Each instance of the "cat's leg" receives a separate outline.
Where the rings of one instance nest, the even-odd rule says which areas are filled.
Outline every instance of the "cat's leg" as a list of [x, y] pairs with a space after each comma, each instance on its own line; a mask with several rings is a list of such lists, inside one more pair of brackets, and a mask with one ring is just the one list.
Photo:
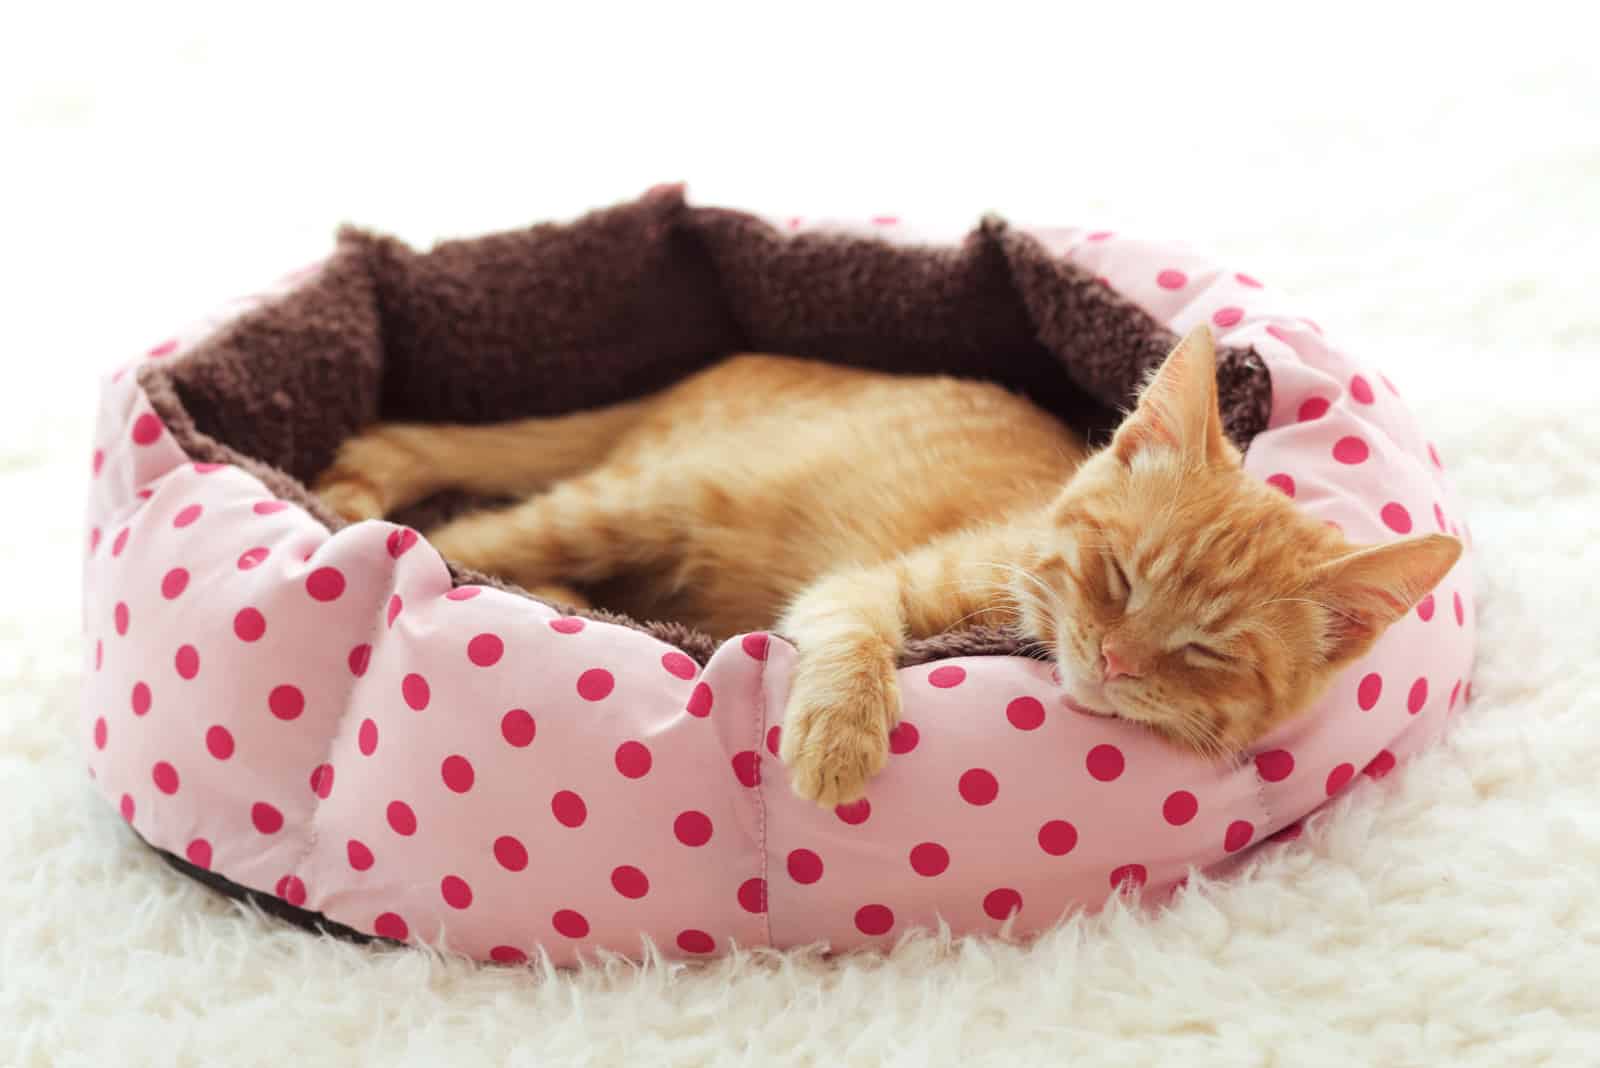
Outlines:
[[533, 591], [544, 587], [556, 601], [572, 601], [569, 583], [588, 585], [661, 558], [673, 548], [673, 535], [666, 525], [645, 513], [649, 489], [630, 478], [602, 469], [559, 483], [548, 492], [506, 508], [469, 513], [427, 533], [428, 541], [445, 557], [467, 567], [510, 579]]
[[456, 488], [487, 495], [522, 497], [598, 464], [627, 430], [636, 423], [647, 402], [642, 401], [549, 418], [538, 418], [484, 425], [380, 423], [343, 442], [331, 467], [320, 476], [313, 488], [332, 509], [351, 521], [382, 517], [443, 489]]
[[784, 718], [780, 755], [790, 770], [795, 793], [824, 805], [847, 803], [861, 797], [869, 779], [883, 767], [888, 755], [888, 734], [901, 714], [896, 662], [907, 636], [930, 636], [966, 621], [991, 622], [1008, 617], [1003, 576], [984, 563], [998, 548], [973, 535], [958, 535], [880, 566], [844, 570], [825, 577], [796, 596], [777, 628], [797, 644], [799, 659]]

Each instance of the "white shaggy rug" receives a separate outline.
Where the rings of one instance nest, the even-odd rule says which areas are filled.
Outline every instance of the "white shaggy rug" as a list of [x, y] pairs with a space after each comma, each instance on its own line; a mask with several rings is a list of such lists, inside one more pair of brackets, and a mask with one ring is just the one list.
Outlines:
[[[1600, 300], [1600, 80], [1581, 33], [1519, 6], [1491, 24], [1328, 8], [1313, 26], [1207, 4], [1179, 25], [1143, 11], [1119, 23], [1053, 25], [985, 3], [948, 27], [851, 8], [762, 17], [758, 6], [534, 23], [436, 5], [424, 20], [273, 8], [169, 10], [147, 3], [98, 12], [41, 4], [0, 33], [0, 141], [9, 159], [0, 209], [0, 502], [0, 1064], [788, 1064], [1579, 1065], [1600, 1055]], [[1471, 703], [1446, 743], [1379, 783], [1367, 783], [1239, 874], [1198, 884], [1166, 912], [1078, 918], [1030, 946], [917, 939], [881, 960], [759, 953], [691, 968], [622, 965], [553, 976], [318, 940], [224, 901], [167, 870], [89, 790], [74, 731], [80, 658], [76, 594], [93, 370], [153, 343], [190, 315], [320, 253], [335, 222], [349, 218], [423, 241], [573, 213], [679, 177], [697, 200], [808, 214], [900, 214], [955, 226], [992, 207], [1022, 221], [1081, 221], [1184, 237], [1301, 296], [1333, 335], [1376, 357], [1419, 411], [1469, 500], [1482, 580], [1481, 649]]]

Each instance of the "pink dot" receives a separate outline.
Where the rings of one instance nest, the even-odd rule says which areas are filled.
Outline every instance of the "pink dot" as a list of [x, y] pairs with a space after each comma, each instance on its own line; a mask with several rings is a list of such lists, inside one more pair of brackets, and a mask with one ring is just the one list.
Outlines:
[[135, 421], [132, 428], [131, 437], [135, 444], [142, 446], [147, 446], [152, 444], [160, 437], [163, 430], [163, 425], [159, 418], [151, 413], [143, 413]]
[[653, 762], [652, 754], [648, 747], [638, 741], [630, 740], [619, 745], [614, 756], [614, 762], [619, 773], [630, 779], [640, 779], [649, 772]]
[[1334, 768], [1327, 777], [1325, 785], [1325, 791], [1328, 796], [1333, 796], [1345, 787], [1355, 775], [1355, 767], [1349, 763], [1341, 763]]
[[288, 503], [280, 500], [268, 500], [257, 502], [252, 506], [252, 510], [255, 514], [264, 516], [278, 513], [285, 510], [289, 507]]
[[186, 644], [178, 648], [175, 657], [175, 668], [180, 677], [186, 680], [191, 680], [197, 676], [200, 666], [199, 653], [193, 645]]
[[307, 895], [305, 885], [299, 877], [292, 875], [284, 875], [277, 883], [275, 887], [276, 895], [291, 905], [297, 907], [301, 906], [305, 903]]
[[1367, 443], [1359, 437], [1353, 436], [1346, 436], [1341, 438], [1335, 443], [1332, 453], [1335, 459], [1343, 464], [1354, 465], [1359, 464], [1368, 459], [1370, 452]]
[[570, 790], [561, 790], [552, 796], [551, 805], [552, 813], [557, 821], [568, 828], [578, 828], [587, 820], [587, 809], [586, 804], [580, 795]]
[[306, 589], [311, 597], [320, 602], [330, 602], [341, 596], [345, 589], [346, 581], [341, 571], [333, 567], [320, 567], [310, 573], [306, 581]]
[[103, 645], [101, 640], [97, 639], [95, 644], [94, 663], [94, 670], [100, 671], [103, 663]]
[[409, 673], [403, 677], [401, 689], [404, 701], [412, 709], [418, 711], [426, 709], [431, 699], [431, 690], [427, 681], [422, 675], [415, 673]]
[[994, 801], [998, 793], [998, 783], [993, 773], [981, 768], [974, 768], [962, 773], [958, 785], [960, 796], [970, 804], [978, 806], [986, 805]]
[[347, 657], [347, 666], [352, 675], [358, 678], [363, 677], [369, 667], [372, 653], [371, 644], [361, 643], [352, 648]]
[[471, 585], [467, 585], [453, 588], [445, 594], [446, 599], [453, 601], [467, 601], [479, 595], [482, 591], [482, 587]]
[[1376, 672], [1365, 675], [1360, 681], [1357, 694], [1359, 707], [1364, 711], [1370, 710], [1377, 702], [1381, 695], [1383, 684], [1381, 676]]
[[516, 965], [525, 964], [528, 959], [526, 953], [515, 947], [504, 945], [496, 945], [490, 951], [490, 959], [496, 963], [507, 965]]
[[1274, 487], [1290, 498], [1295, 498], [1296, 488], [1293, 477], [1286, 473], [1276, 473], [1266, 478], [1266, 483]]
[[152, 358], [162, 358], [167, 356], [176, 351], [178, 344], [177, 339], [168, 339], [153, 347], [147, 353], [147, 357]]
[[375, 860], [374, 855], [368, 846], [356, 839], [350, 839], [347, 843], [347, 860], [352, 869], [358, 871], [367, 871], [373, 866]]
[[775, 725], [768, 729], [765, 739], [765, 744], [768, 751], [774, 756], [778, 756], [781, 743], [781, 726]]
[[892, 728], [889, 733], [889, 746], [891, 753], [898, 755], [908, 754], [916, 748], [920, 739], [919, 731], [914, 724], [908, 721], [901, 721]]
[[127, 544], [130, 534], [130, 528], [123, 528], [114, 539], [111, 551], [112, 556], [116, 557], [120, 556]]
[[1236, 306], [1226, 306], [1217, 310], [1212, 317], [1212, 322], [1217, 326], [1223, 328], [1232, 327], [1241, 321], [1244, 315], [1244, 310]]
[[90, 553], [93, 554], [98, 547], [102, 537], [101, 529], [97, 526], [92, 528], [90, 535]]
[[274, 688], [269, 694], [268, 703], [271, 713], [280, 720], [291, 721], [299, 717], [304, 712], [305, 700], [302, 691], [294, 685], [283, 684]]
[[374, 919], [373, 932], [380, 937], [396, 941], [406, 941], [409, 935], [408, 926], [402, 917], [392, 912], [384, 912]]
[[196, 474], [204, 475], [214, 473], [224, 469], [227, 465], [221, 463], [203, 462], [197, 462], [192, 465], [192, 468]]
[[392, 594], [387, 604], [386, 611], [386, 623], [388, 627], [392, 628], [396, 620], [403, 610], [403, 601], [399, 594]]
[[1179, 790], [1170, 794], [1165, 800], [1163, 806], [1163, 815], [1167, 823], [1174, 826], [1181, 826], [1190, 822], [1198, 812], [1198, 801], [1194, 794], [1185, 790]]
[[403, 836], [411, 836], [417, 831], [418, 823], [415, 813], [409, 805], [402, 801], [397, 800], [389, 803], [386, 809], [386, 819], [392, 830]]
[[119, 810], [122, 817], [126, 822], [132, 823], [135, 816], [136, 808], [135, 803], [131, 795], [124, 793], [121, 797], [119, 804]]
[[612, 693], [615, 685], [614, 677], [607, 669], [594, 668], [582, 672], [577, 681], [577, 691], [580, 697], [591, 702], [596, 702], [604, 699]]
[[179, 511], [174, 517], [173, 526], [180, 529], [190, 526], [202, 515], [203, 510], [200, 504], [190, 504]]
[[498, 863], [508, 871], [519, 872], [526, 868], [529, 860], [527, 849], [519, 839], [510, 835], [504, 835], [497, 838], [493, 845], [493, 853]]
[[1254, 834], [1253, 824], [1244, 820], [1236, 820], [1229, 825], [1226, 831], [1224, 842], [1225, 851], [1229, 853], [1236, 852], [1248, 845]]
[[1443, 468], [1442, 462], [1435, 446], [1431, 441], [1427, 445], [1427, 451], [1431, 461], [1437, 469], [1442, 470]]
[[1110, 744], [1100, 744], [1092, 748], [1086, 756], [1086, 767], [1090, 775], [1097, 780], [1103, 782], [1114, 781], [1122, 775], [1125, 769], [1125, 759], [1120, 749]]
[[1418, 616], [1425, 622], [1430, 621], [1435, 613], [1435, 600], [1434, 595], [1430, 593], [1423, 598], [1418, 604], [1417, 609]]
[[582, 914], [574, 910], [568, 909], [561, 909], [552, 915], [552, 925], [558, 933], [566, 937], [575, 939], [587, 936], [590, 930], [588, 922]]
[[767, 908], [765, 879], [754, 877], [744, 881], [738, 889], [736, 896], [741, 907], [747, 912], [754, 914], [764, 914]]
[[240, 610], [235, 616], [233, 622], [233, 629], [236, 637], [245, 642], [253, 642], [258, 640], [264, 635], [266, 628], [266, 620], [260, 611], [253, 607], [247, 607]]
[[626, 898], [635, 900], [645, 897], [649, 890], [649, 879], [642, 870], [632, 865], [623, 865], [614, 868], [611, 874], [611, 883], [618, 894]]
[[713, 830], [712, 822], [705, 813], [694, 810], [688, 810], [679, 814], [674, 821], [674, 834], [679, 841], [686, 845], [696, 847], [702, 846], [708, 842], [712, 836]]
[[499, 662], [504, 652], [504, 645], [501, 638], [491, 633], [483, 633], [472, 638], [468, 644], [468, 658], [475, 665], [481, 667], [489, 667]]
[[183, 593], [188, 584], [190, 576], [186, 568], [178, 567], [170, 570], [164, 575], [161, 584], [161, 592], [163, 597], [169, 600], [175, 599]]
[[765, 633], [752, 633], [744, 636], [741, 642], [741, 646], [744, 652], [754, 660], [763, 661], [767, 658], [769, 647], [769, 635]]
[[250, 549], [241, 554], [237, 561], [237, 569], [242, 570], [250, 570], [260, 565], [269, 555], [270, 549], [258, 546]]
[[947, 665], [935, 669], [928, 675], [928, 683], [937, 688], [952, 688], [961, 684], [966, 679], [966, 672], [961, 666]]
[[441, 896], [450, 907], [460, 910], [466, 909], [472, 904], [473, 896], [470, 886], [467, 882], [458, 876], [452, 874], [446, 876], [441, 880], [440, 887]]
[[1088, 234], [1085, 239], [1092, 242], [1098, 242], [1110, 239], [1115, 233], [1111, 231], [1097, 231]]
[[710, 687], [704, 681], [696, 684], [687, 703], [686, 710], [689, 714], [698, 718], [708, 717], [713, 707], [714, 695]]
[[585, 621], [577, 617], [559, 617], [549, 621], [550, 628], [559, 633], [568, 635], [577, 634], [585, 628]]
[[1380, 379], [1388, 390], [1398, 398], [1399, 394], [1398, 390], [1395, 386], [1386, 376], [1379, 374]]
[[418, 542], [418, 535], [414, 530], [407, 528], [398, 528], [391, 531], [386, 540], [386, 548], [389, 555], [393, 558], [397, 559], [413, 547]]
[[892, 929], [895, 921], [893, 913], [887, 906], [880, 904], [868, 904], [858, 909], [855, 915], [855, 923], [858, 930], [869, 936], [880, 936]]
[[162, 793], [169, 795], [175, 794], [179, 787], [179, 779], [177, 771], [169, 762], [159, 761], [152, 766], [152, 778], [155, 785]]
[[274, 834], [281, 830], [284, 820], [281, 812], [274, 806], [265, 802], [257, 802], [252, 805], [251, 812], [251, 821], [256, 830], [264, 834]]
[[1188, 278], [1182, 271], [1169, 268], [1159, 272], [1156, 278], [1157, 284], [1162, 288], [1170, 290], [1178, 290], [1187, 284]]
[[1368, 381], [1359, 374], [1352, 377], [1349, 388], [1352, 396], [1358, 403], [1370, 405], [1374, 400], [1374, 393]]
[[1413, 715], [1418, 714], [1426, 704], [1429, 688], [1427, 679], [1419, 676], [1412, 685], [1408, 693], [1407, 704], [1408, 712]]
[[1001, 921], [1022, 910], [1022, 899], [1019, 892], [1011, 888], [1000, 888], [992, 891], [984, 898], [983, 907], [986, 914], [994, 920]]
[[146, 683], [140, 681], [135, 684], [131, 692], [130, 704], [133, 714], [137, 716], [144, 716], [149, 712], [152, 702], [151, 690]]
[[823, 874], [823, 863], [819, 855], [808, 849], [793, 849], [788, 855], [786, 861], [787, 870], [792, 880], [803, 885], [810, 885], [820, 880]]
[[713, 952], [715, 948], [715, 942], [711, 935], [698, 929], [685, 929], [678, 933], [676, 941], [679, 948], [686, 953], [697, 954], [707, 954]]
[[114, 628], [119, 636], [126, 636], [130, 623], [130, 614], [128, 606], [123, 602], [118, 602], [114, 608]]
[[467, 758], [458, 754], [452, 754], [444, 759], [441, 765], [441, 777], [444, 783], [451, 791], [460, 794], [470, 791], [475, 779], [474, 768]]
[[105, 454], [103, 450], [98, 448], [94, 450], [92, 460], [92, 472], [94, 476], [98, 476], [102, 470], [105, 458]]
[[371, 756], [375, 751], [378, 745], [379, 735], [377, 724], [370, 718], [365, 718], [358, 729], [358, 747], [363, 756]]
[[108, 730], [107, 722], [103, 716], [96, 718], [93, 729], [93, 741], [96, 749], [103, 750], [107, 744]]
[[1448, 704], [1448, 711], [1453, 711], [1459, 697], [1462, 686], [1462, 680], [1458, 679], [1452, 688]]
[[1035, 730], [1043, 724], [1045, 717], [1045, 710], [1043, 705], [1038, 699], [1028, 696], [1013, 699], [1007, 706], [1006, 715], [1012, 726], [1019, 730], [1028, 731]]
[[948, 869], [950, 859], [947, 849], [940, 844], [933, 842], [924, 842], [912, 847], [909, 856], [910, 865], [917, 874], [924, 877], [936, 877]]
[[224, 725], [214, 725], [208, 728], [205, 737], [205, 742], [208, 752], [215, 758], [219, 760], [226, 760], [231, 757], [235, 749], [235, 744], [232, 734]]
[[189, 842], [185, 850], [186, 859], [192, 864], [200, 868], [209, 870], [211, 865], [213, 852], [212, 847], [208, 840], [204, 838], [195, 838]]
[[753, 788], [759, 786], [761, 780], [759, 755], [754, 750], [744, 750], [735, 754], [730, 761], [736, 780], [744, 787]]
[[1301, 837], [1303, 833], [1303, 825], [1297, 821], [1286, 826], [1271, 836], [1271, 840], [1279, 842], [1286, 842], [1295, 840]]
[[1251, 276], [1242, 272], [1234, 274], [1235, 280], [1241, 285], [1251, 288], [1263, 288], [1263, 283]]
[[1048, 821], [1041, 826], [1037, 834], [1037, 840], [1040, 847], [1047, 854], [1053, 856], [1062, 856], [1071, 852], [1077, 844], [1078, 834], [1074, 825], [1068, 821], [1057, 819]]
[[1390, 502], [1381, 507], [1381, 517], [1386, 526], [1400, 534], [1410, 533], [1413, 525], [1411, 517], [1407, 509], [1397, 502]]
[[836, 805], [834, 810], [837, 818], [848, 825], [859, 825], [867, 821], [871, 814], [871, 805], [869, 800], [863, 797], [857, 801], [845, 804]]
[[661, 661], [662, 665], [667, 672], [680, 679], [687, 680], [692, 679], [697, 671], [696, 661], [679, 651], [670, 651], [662, 655]]
[[1289, 777], [1294, 770], [1295, 762], [1293, 755], [1286, 749], [1275, 749], [1256, 755], [1255, 764], [1258, 775], [1267, 782], [1279, 782]]
[[1464, 626], [1465, 620], [1465, 611], [1464, 602], [1459, 591], [1455, 591], [1452, 596], [1453, 602], [1453, 611], [1458, 625]]
[[331, 795], [335, 774], [334, 768], [331, 764], [323, 763], [314, 768], [310, 775], [309, 782], [310, 788], [315, 795], [321, 799], [326, 799]]
[[501, 732], [507, 743], [517, 748], [525, 748], [533, 741], [536, 731], [536, 724], [530, 713], [523, 709], [511, 709], [503, 715], [501, 722]]
[[1309, 422], [1320, 418], [1327, 413], [1331, 406], [1330, 402], [1324, 397], [1314, 396], [1305, 400], [1301, 405], [1298, 411], [1297, 416], [1299, 422]]
[[1396, 764], [1396, 760], [1392, 753], [1387, 750], [1381, 750], [1368, 764], [1363, 770], [1364, 774], [1375, 780], [1383, 778], [1393, 770]]
[[1447, 532], [1448, 528], [1445, 516], [1439, 503], [1435, 501], [1433, 508], [1437, 526], [1440, 532]]

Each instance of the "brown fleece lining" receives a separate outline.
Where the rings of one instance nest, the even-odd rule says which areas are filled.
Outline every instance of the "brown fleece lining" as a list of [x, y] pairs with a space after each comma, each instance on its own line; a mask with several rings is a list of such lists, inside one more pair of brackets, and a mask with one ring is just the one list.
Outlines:
[[[768, 351], [899, 373], [940, 373], [997, 380], [1101, 442], [1146, 376], [1178, 339], [1150, 316], [1029, 236], [989, 218], [957, 247], [902, 247], [873, 238], [820, 233], [785, 234], [747, 213], [687, 206], [679, 188], [668, 187], [580, 219], [415, 250], [392, 238], [345, 228], [330, 259], [299, 288], [236, 320], [178, 359], [144, 364], [139, 379], [181, 446], [195, 459], [237, 464], [333, 529], [343, 526], [305, 487], [330, 462], [340, 442], [378, 419], [481, 423], [592, 408], [651, 393], [735, 351]], [[1224, 429], [1242, 449], [1266, 426], [1271, 382], [1261, 359], [1248, 349], [1222, 349], [1218, 374]], [[964, 630], [910, 643], [903, 664], [964, 655], [1020, 653], [1017, 641], [999, 630]], [[705, 662], [718, 643], [676, 622], [640, 622], [602, 611], [579, 613], [645, 631]], [[421, 528], [478, 501], [443, 494], [396, 518]], [[454, 580], [525, 591], [452, 565]]]

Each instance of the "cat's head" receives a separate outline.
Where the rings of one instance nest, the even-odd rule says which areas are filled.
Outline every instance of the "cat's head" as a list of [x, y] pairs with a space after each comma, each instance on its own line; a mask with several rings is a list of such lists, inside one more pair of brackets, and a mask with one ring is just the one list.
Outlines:
[[1458, 538], [1435, 534], [1364, 547], [1351, 544], [1336, 529], [1307, 515], [1283, 494], [1243, 471], [1240, 453], [1223, 435], [1217, 397], [1215, 357], [1210, 331], [1202, 326], [1185, 338], [1166, 359], [1107, 448], [1087, 460], [1047, 513], [1031, 574], [1014, 584], [1024, 632], [1053, 649], [1070, 708], [1141, 722], [1176, 744], [1218, 756], [1236, 752], [1308, 705], [1327, 684], [1443, 578], [1461, 554]]

